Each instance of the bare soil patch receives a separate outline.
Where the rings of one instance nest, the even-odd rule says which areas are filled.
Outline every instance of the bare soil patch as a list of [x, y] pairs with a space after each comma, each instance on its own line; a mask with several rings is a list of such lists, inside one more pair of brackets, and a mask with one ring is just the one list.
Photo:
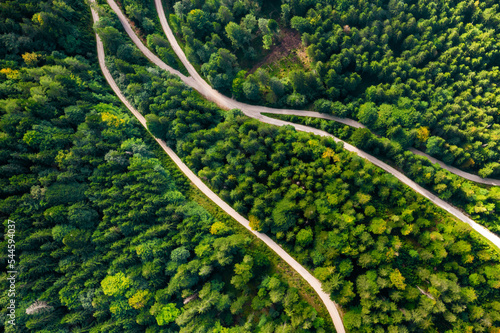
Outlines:
[[248, 72], [248, 74], [252, 74], [259, 68], [264, 66], [268, 64], [274, 63], [283, 58], [289, 55], [292, 51], [297, 50], [297, 54], [302, 61], [306, 64], [302, 59], [303, 57], [298, 53], [301, 52], [297, 49], [304, 49], [303, 52], [304, 56], [307, 57], [305, 50], [302, 45], [301, 38], [299, 32], [287, 28], [281, 29], [280, 39], [277, 44], [272, 46], [269, 54], [265, 56], [262, 60], [254, 65]]

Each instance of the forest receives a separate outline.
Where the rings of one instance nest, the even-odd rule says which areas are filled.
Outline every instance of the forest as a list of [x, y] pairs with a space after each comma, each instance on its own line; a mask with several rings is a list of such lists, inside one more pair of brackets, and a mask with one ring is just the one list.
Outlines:
[[[343, 149], [330, 138], [319, 138], [310, 134], [297, 132], [291, 127], [274, 127], [249, 119], [236, 110], [224, 112], [206, 105], [196, 105], [188, 94], [179, 99], [180, 86], [171, 81], [167, 87], [153, 82], [163, 75], [153, 70], [145, 71], [137, 64], [133, 72], [150, 76], [145, 85], [136, 85], [136, 91], [124, 90], [131, 101], [136, 95], [144, 96], [134, 102], [148, 121], [148, 127], [154, 135], [167, 141], [191, 168], [222, 198], [250, 220], [253, 228], [271, 236], [300, 262], [311, 270], [323, 283], [323, 287], [344, 310], [344, 323], [349, 332], [434, 332], [495, 331], [500, 325], [499, 279], [500, 267], [498, 252], [467, 226], [448, 215], [386, 173]], [[136, 83], [135, 73], [128, 73], [120, 83], [124, 89]]]
[[184, 49], [190, 60], [201, 66], [201, 72], [216, 89], [245, 101], [282, 107], [316, 108], [318, 99], [325, 100], [320, 111], [359, 120], [375, 133], [399, 143], [403, 148], [414, 147], [421, 149], [449, 164], [477, 173], [482, 177], [500, 177], [500, 162], [499, 61], [500, 13], [497, 1], [416, 1], [380, 0], [374, 1], [290, 0], [276, 1], [170, 1], [170, 24], [185, 43]]
[[239, 212], [247, 216], [255, 229], [270, 234], [290, 253], [311, 270], [323, 282], [323, 286], [345, 310], [344, 323], [351, 332], [381, 331], [399, 332], [444, 331], [462, 332], [471, 329], [479, 331], [492, 328], [500, 318], [496, 309], [499, 295], [495, 286], [500, 269], [498, 253], [467, 227], [451, 218], [399, 183], [393, 176], [385, 174], [363, 160], [344, 151], [330, 139], [319, 139], [287, 127], [277, 128], [250, 120], [236, 113], [228, 115], [225, 121], [212, 129], [195, 132], [177, 144], [178, 154], [225, 200]]
[[[188, 74], [180, 61], [177, 57], [164, 36], [156, 12], [153, 1], [143, 0], [125, 0], [123, 1], [117, 1], [118, 4], [127, 15], [135, 29], [139, 33], [139, 37], [148, 48], [167, 64], [173, 68], [178, 70], [184, 74]], [[123, 61], [117, 65], [126, 67], [128, 63], [136, 61], [142, 57], [137, 54], [137, 50], [125, 40], [119, 31], [119, 26], [113, 26], [105, 17], [102, 23], [102, 28], [99, 32], [100, 36], [107, 42], [106, 46], [110, 52], [118, 53]], [[106, 1], [99, 0], [98, 3], [106, 5]]]
[[[69, 331], [110, 332], [331, 332], [331, 324], [298, 289], [291, 286], [267, 253], [254, 246], [249, 234], [213, 214], [195, 200], [187, 182], [159, 154], [152, 139], [127, 112], [108, 88], [97, 64], [94, 33], [87, 4], [78, 1], [26, 0], [0, 3], [0, 141], [1, 218], [6, 229], [7, 218], [16, 222], [18, 324], [24, 331], [49, 332]], [[466, 226], [373, 165], [347, 151], [331, 139], [298, 132], [291, 126], [275, 127], [245, 117], [239, 110], [224, 111], [205, 101], [176, 78], [150, 65], [129, 41], [114, 14], [101, 1], [100, 22], [94, 27], [105, 43], [108, 67], [127, 98], [146, 116], [150, 132], [165, 141], [217, 194], [250, 220], [253, 229], [268, 234], [321, 281], [324, 288], [341, 307], [348, 332], [494, 332], [500, 330], [500, 253]], [[400, 108], [401, 117], [406, 117], [417, 99], [393, 94], [391, 99], [370, 99], [368, 90], [387, 92], [406, 84], [397, 75], [368, 85], [354, 61], [331, 73], [336, 53], [356, 49], [369, 31], [394, 25], [398, 33], [412, 19], [404, 13], [413, 13], [419, 22], [434, 22], [434, 16], [453, 12], [478, 29], [491, 27], [497, 18], [491, 1], [450, 6], [444, 4], [360, 1], [355, 9], [347, 0], [317, 6], [311, 1], [258, 2], [229, 0], [224, 2], [177, 1], [170, 17], [179, 35], [194, 34], [185, 40], [205, 77], [221, 90], [251, 100], [247, 92], [259, 93], [268, 104], [306, 107], [316, 99], [315, 107], [332, 108], [330, 113], [380, 122], [380, 109]], [[430, 187], [444, 196], [471, 193], [472, 209], [486, 221], [499, 194], [492, 189], [479, 198], [480, 189], [455, 186], [455, 180], [424, 163], [406, 164], [403, 149], [411, 146], [409, 138], [427, 126], [411, 122], [398, 127], [397, 138], [379, 139], [369, 132], [330, 126], [330, 131], [345, 131], [344, 137], [395, 158], [423, 180], [431, 173]], [[287, 77], [271, 76], [262, 69], [245, 74], [290, 31], [298, 30], [314, 71], [295, 69]], [[151, 49], [173, 66], [180, 64], [162, 39], [150, 2], [121, 2]], [[432, 97], [441, 87], [453, 95], [457, 80], [432, 81], [428, 95], [419, 90], [430, 116], [442, 111], [424, 141], [433, 141], [449, 115], [443, 106], [448, 100]], [[367, 46], [366, 51], [377, 63], [383, 50], [388, 63], [404, 64], [401, 47], [415, 48], [423, 36], [408, 45], [396, 39]], [[480, 107], [482, 89], [471, 99], [460, 99], [457, 103], [473, 114], [493, 112], [495, 101]], [[349, 93], [330, 91], [323, 70], [358, 86]], [[341, 26], [343, 43], [325, 42], [337, 48], [315, 47], [334, 27]], [[6, 325], [7, 283], [3, 278], [0, 316], [6, 332], [16, 332], [16, 328]], [[440, 58], [439, 50], [416, 72], [437, 79], [430, 69]], [[495, 147], [468, 148], [472, 154], [494, 158]], [[442, 35], [452, 22], [450, 13], [429, 38]], [[468, 168], [480, 170], [497, 168], [486, 157]], [[7, 266], [7, 240], [0, 243], [2, 265]], [[442, 149], [453, 147], [443, 133]], [[376, 134], [383, 129], [366, 123]], [[205, 63], [202, 52], [213, 53]], [[495, 124], [484, 133], [495, 134]], [[486, 77], [495, 71], [485, 66]]]
[[[13, 1], [0, 4], [0, 130], [0, 215], [6, 231], [8, 219], [16, 222], [16, 327], [7, 323], [7, 273], [2, 269], [1, 325], [4, 332], [190, 332], [199, 331], [222, 332], [320, 332], [331, 331], [331, 323], [306, 302], [298, 289], [289, 284], [268, 253], [253, 245], [253, 239], [232, 224], [215, 217], [191, 198], [189, 186], [158, 154], [153, 140], [112, 94], [98, 66], [89, 6], [81, 1]], [[129, 58], [119, 63], [134, 68], [127, 61], [148, 65], [138, 53], [129, 54], [118, 47], [114, 51]], [[7, 237], [0, 244], [2, 266], [7, 268]], [[167, 75], [156, 81], [166, 89], [172, 81]], [[178, 82], [178, 97], [191, 93]], [[213, 109], [194, 96], [192, 104]], [[113, 38], [123, 36], [110, 33]]]
[[324, 130], [382, 159], [404, 171], [412, 180], [437, 194], [441, 199], [451, 202], [464, 211], [477, 222], [482, 224], [495, 233], [500, 234], [500, 229], [500, 186], [481, 186], [471, 181], [466, 180], [438, 166], [434, 165], [426, 158], [404, 150], [397, 142], [375, 135], [365, 128], [356, 129], [333, 121], [303, 117], [269, 114], [270, 117], [274, 117], [295, 123], [307, 125]]

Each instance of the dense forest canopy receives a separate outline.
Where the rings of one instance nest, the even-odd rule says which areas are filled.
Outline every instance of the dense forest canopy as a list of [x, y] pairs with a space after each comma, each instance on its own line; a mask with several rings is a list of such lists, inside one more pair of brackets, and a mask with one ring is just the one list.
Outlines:
[[[190, 198], [189, 186], [159, 158], [152, 140], [110, 92], [98, 68], [88, 6], [78, 1], [24, 1], [0, 3], [1, 24], [0, 119], [1, 218], [16, 221], [18, 325], [28, 331], [155, 332], [325, 332], [333, 329], [281, 274], [279, 268], [239, 229], [216, 218]], [[500, 329], [500, 254], [470, 229], [370, 163], [345, 150], [331, 139], [299, 132], [289, 126], [278, 128], [249, 119], [236, 110], [223, 112], [182, 84], [178, 79], [151, 66], [125, 36], [120, 23], [106, 5], [101, 6], [101, 20], [95, 27], [105, 45], [108, 67], [125, 95], [147, 119], [149, 131], [169, 144], [192, 170], [240, 213], [248, 217], [253, 228], [271, 236], [323, 283], [323, 288], [342, 307], [345, 327], [351, 332], [494, 332]], [[277, 105], [305, 106], [321, 97], [314, 107], [339, 115], [356, 117], [376, 131], [391, 138], [396, 143], [372, 142], [372, 147], [406, 157], [402, 150], [420, 140], [422, 145], [455, 151], [444, 132], [450, 98], [476, 118], [480, 111], [487, 113], [486, 121], [496, 123], [495, 84], [470, 92], [473, 98], [463, 98], [454, 78], [435, 74], [444, 48], [459, 47], [449, 62], [462, 61], [453, 75], [467, 72], [465, 90], [476, 81], [469, 72], [481, 67], [487, 80], [494, 81], [495, 46], [484, 63], [460, 58], [461, 52], [479, 52], [495, 33], [496, 8], [493, 3], [374, 2], [252, 1], [228, 1], [216, 2], [181, 1], [173, 4], [170, 18], [178, 34], [184, 36], [189, 57], [200, 64], [202, 73], [219, 89], [242, 98]], [[121, 2], [151, 49], [168, 58], [171, 50], [159, 34], [150, 1]], [[260, 57], [270, 54], [288, 33], [301, 37], [294, 70], [255, 69]], [[495, 174], [495, 145], [481, 147], [462, 146], [482, 172]], [[479, 50], [466, 50], [461, 36], [474, 29], [492, 31], [477, 41]], [[371, 63], [402, 66], [387, 72], [358, 67], [358, 49]], [[455, 184], [441, 182], [447, 175], [421, 164], [415, 175], [429, 171], [443, 192]], [[5, 331], [17, 331], [6, 323], [6, 282], [4, 278], [1, 316]], [[437, 42], [453, 23], [457, 25], [458, 38]], [[422, 46], [422, 63], [413, 65], [407, 52]], [[351, 140], [376, 140], [365, 131], [353, 131]], [[471, 136], [482, 141], [482, 133], [495, 133], [499, 126], [495, 124]], [[483, 199], [490, 212], [495, 211], [494, 193]], [[7, 240], [1, 242], [2, 264], [6, 266]], [[407, 83], [421, 89], [405, 90]], [[79, 38], [72, 43], [67, 32]], [[395, 131], [383, 133], [386, 125]]]
[[[497, 290], [498, 254], [467, 227], [457, 222], [388, 175], [349, 153], [329, 139], [319, 139], [286, 127], [278, 129], [244, 117], [236, 111], [226, 112], [223, 119], [210, 110], [205, 121], [193, 109], [186, 118], [185, 107], [172, 89], [161, 94], [161, 98], [151, 97], [151, 85], [128, 93], [130, 98], [139, 93], [150, 98], [136, 101], [147, 118], [149, 128], [155, 135], [168, 141], [191, 168], [240, 213], [248, 216], [253, 228], [270, 234], [301, 262], [312, 270], [332, 296], [346, 311], [344, 321], [347, 328], [354, 332], [375, 331], [379, 332], [434, 331], [460, 332], [468, 330], [494, 330], [498, 325], [498, 294]], [[125, 87], [131, 85], [134, 75], [121, 83]]]
[[365, 128], [353, 128], [334, 121], [330, 121], [314, 118], [270, 114], [269, 117], [275, 117], [295, 123], [302, 124], [321, 129], [352, 144], [361, 149], [392, 163], [403, 171], [415, 182], [432, 191], [442, 199], [449, 202], [463, 210], [475, 221], [484, 225], [491, 231], [500, 234], [500, 229], [500, 186], [483, 186], [467, 180], [442, 168], [438, 165], [433, 164], [425, 157], [413, 153], [404, 149], [396, 142], [382, 137], [378, 137]]
[[[8, 219], [15, 221], [16, 327], [9, 324], [7, 314], [9, 304], [7, 274], [2, 269], [1, 326], [7, 332], [193, 332], [197, 331], [230, 332], [278, 331], [287, 332], [324, 332], [331, 327], [300, 294], [298, 289], [290, 287], [267, 254], [254, 246], [248, 234], [215, 218], [201, 206], [187, 197], [189, 186], [170, 171], [155, 156], [154, 142], [111, 92], [98, 67], [89, 7], [83, 1], [9, 1], [0, 4], [0, 143], [0, 215], [6, 231]], [[121, 56], [112, 67], [125, 71], [139, 84], [148, 81], [149, 72], [157, 74], [119, 32], [119, 23], [105, 17], [98, 28], [109, 51]], [[190, 109], [218, 113], [217, 109], [199, 98], [169, 75], [163, 74], [148, 82], [170, 91]], [[2, 266], [7, 268], [8, 239], [3, 237], [0, 245]]]
[[[200, 2], [183, 0], [172, 3], [170, 20], [176, 31], [184, 38], [186, 53], [190, 60], [201, 65], [201, 71], [215, 88], [249, 102], [298, 108], [307, 106], [316, 101], [314, 107], [322, 112], [358, 119], [376, 133], [396, 141], [404, 147], [418, 147], [448, 163], [464, 169], [477, 171], [481, 177], [500, 176], [500, 161], [499, 62], [500, 13], [497, 1], [365, 1], [328, 1], [288, 0], [267, 2], [255, 1], [222, 1]], [[294, 31], [301, 35], [294, 38]]]
[[[500, 268], [498, 254], [468, 229], [401, 184], [392, 176], [385, 174], [362, 159], [344, 151], [330, 139], [319, 139], [287, 127], [275, 128], [235, 114], [215, 128], [196, 132], [179, 142], [177, 151], [191, 168], [240, 213], [247, 215], [254, 229], [270, 234], [303, 264], [310, 268], [323, 283], [323, 287], [346, 311], [344, 323], [351, 332], [381, 331], [401, 332], [442, 331], [459, 332], [469, 329], [480, 331], [498, 326], [498, 291], [496, 283]], [[482, 284], [475, 278], [481, 276]]]

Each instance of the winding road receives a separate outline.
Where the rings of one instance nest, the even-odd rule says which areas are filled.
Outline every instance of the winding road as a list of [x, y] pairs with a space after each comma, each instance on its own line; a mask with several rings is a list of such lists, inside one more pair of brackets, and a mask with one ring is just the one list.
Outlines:
[[[177, 41], [168, 23], [162, 4], [162, 0], [155, 0], [155, 4], [162, 28], [174, 51], [185, 67], [192, 78], [196, 81], [196, 85], [190, 85], [205, 97], [225, 109], [237, 108], [244, 112], [247, 116], [258, 119], [266, 123], [270, 123], [269, 118], [261, 115], [261, 113], [277, 114], [319, 118], [331, 120], [356, 128], [365, 128], [364, 125], [352, 119], [339, 117], [312, 111], [285, 109], [278, 109], [260, 106], [256, 106], [242, 103], [221, 94], [212, 88], [197, 72], [187, 58]], [[483, 178], [448, 165], [430, 156], [419, 150], [412, 148], [411, 151], [415, 154], [427, 157], [433, 163], [437, 163], [443, 168], [465, 179], [479, 183], [496, 186], [500, 186], [500, 179]], [[121, 14], [120, 20], [130, 36], [135, 35], [131, 29], [127, 31], [127, 26], [130, 26], [125, 16]], [[156, 62], [145, 53], [145, 54], [154, 64], [161, 66]], [[279, 126], [285, 123], [272, 123]], [[115, 2], [112, 0], [107, 2], [110, 4]], [[142, 48], [136, 43], [137, 46], [142, 50]], [[115, 3], [115, 8], [119, 9]]]
[[[252, 230], [248, 221], [220, 198], [201, 181], [181, 160], [170, 147], [168, 147], [164, 141], [153, 136], [158, 143], [167, 154], [195, 186], [218, 206], [262, 241], [289, 265], [315, 290], [327, 309], [333, 321], [337, 333], [345, 333], [345, 331], [340, 314], [335, 303], [331, 300], [329, 295], [322, 290], [321, 282], [294, 259], [275, 242], [265, 234]], [[123, 103], [147, 130], [146, 120], [128, 101], [122, 93], [105, 64], [105, 54], [103, 44], [99, 36], [96, 33], [96, 40], [99, 64], [104, 75], [108, 83], [114, 92]], [[93, 6], [95, 0], [91, 0], [91, 10], [94, 23], [98, 21], [99, 17]], [[165, 64], [161, 68], [179, 73], [184, 82], [190, 82], [190, 80], [179, 72], [174, 70]], [[118, 7], [112, 7], [113, 10], [118, 9]]]
[[[460, 177], [476, 183], [492, 186], [500, 186], [500, 180], [491, 178], [481, 178], [480, 176], [466, 172], [455, 167], [449, 165], [415, 148], [408, 148], [412, 153], [428, 158], [431, 163], [437, 164], [442, 168]], [[268, 108], [269, 110], [264, 113], [273, 114], [288, 115], [304, 117], [318, 118], [335, 121], [355, 128], [366, 128], [366, 126], [352, 119], [346, 118], [342, 118], [327, 114], [325, 114], [313, 111], [307, 111], [284, 109], [274, 109]]]
[[[241, 103], [221, 94], [210, 87], [208, 83], [203, 80], [188, 60], [174, 36], [168, 24], [164, 11], [161, 0], [155, 0], [155, 4], [160, 20], [163, 29], [173, 49], [192, 77], [198, 83], [192, 87], [198, 91], [208, 99], [213, 101], [223, 108], [239, 108], [245, 115], [276, 126], [291, 125], [300, 131], [309, 132], [318, 135], [331, 137], [337, 142], [342, 142], [346, 150], [353, 152], [389, 173], [418, 193], [422, 195], [441, 208], [445, 210], [460, 220], [468, 224], [481, 235], [487, 239], [497, 247], [500, 248], [500, 238], [484, 227], [474, 221], [457, 208], [441, 199], [431, 192], [425, 189], [394, 168], [371, 155], [343, 141], [324, 131], [313, 128], [263, 116], [262, 113], [268, 113], [310, 116], [317, 116], [326, 119], [334, 120], [350, 126], [359, 127], [365, 126], [351, 119], [346, 119], [309, 111], [278, 109]], [[129, 35], [134, 34], [123, 14], [119, 10], [114, 12], [116, 12], [123, 24], [125, 29]], [[141, 49], [146, 47], [141, 43], [136, 45]], [[108, 3], [113, 3], [113, 0], [108, 0]], [[419, 154], [426, 155], [420, 151]], [[433, 162], [438, 160], [431, 159]]]
[[[224, 109], [239, 109], [247, 116], [269, 124], [280, 126], [291, 125], [297, 130], [312, 133], [317, 135], [331, 137], [337, 142], [342, 142], [346, 149], [369, 161], [392, 175], [418, 193], [422, 195], [438, 206], [469, 225], [476, 231], [500, 249], [500, 238], [468, 217], [458, 209], [417, 184], [397, 170], [371, 155], [321, 130], [267, 117], [261, 113], [271, 113], [317, 117], [337, 121], [350, 126], [359, 127], [365, 127], [352, 119], [345, 119], [310, 111], [290, 110], [281, 110], [242, 103], [221, 94], [204, 81], [189, 62], [176, 40], [169, 26], [165, 16], [161, 0], [154, 0], [162, 27], [173, 49], [186, 68], [191, 77], [188, 77], [168, 66], [151, 52], [134, 33], [126, 18], [113, 0], [108, 0], [108, 4], [117, 15], [128, 35], [144, 55], [157, 66], [179, 77], [184, 83], [197, 91], [207, 99], [214, 102]], [[155, 138], [164, 150], [195, 185], [215, 203], [270, 247], [302, 276], [313, 288], [318, 294], [327, 308], [338, 333], [345, 332], [340, 315], [334, 303], [327, 294], [322, 291], [320, 282], [289, 255], [277, 244], [267, 236], [252, 230], [249, 226], [249, 222], [215, 194], [195, 175], [163, 141]], [[129, 104], [117, 86], [106, 67], [104, 61], [104, 51], [100, 38], [96, 35], [98, 48], [99, 62], [107, 80], [114, 91], [131, 112], [138, 118], [142, 125], [146, 127], [145, 118]], [[94, 22], [98, 20], [97, 14], [93, 11]], [[500, 180], [491, 180], [499, 183], [490, 185], [500, 185]], [[431, 158], [432, 163], [439, 163], [439, 161]], [[421, 151], [417, 153], [426, 156]], [[446, 169], [452, 168], [447, 165]]]

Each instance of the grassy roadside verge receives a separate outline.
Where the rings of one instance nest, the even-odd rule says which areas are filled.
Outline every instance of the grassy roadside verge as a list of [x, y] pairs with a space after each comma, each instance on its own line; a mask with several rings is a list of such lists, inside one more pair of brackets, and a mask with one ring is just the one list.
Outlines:
[[252, 241], [249, 247], [250, 251], [254, 250], [265, 254], [271, 264], [271, 271], [280, 274], [280, 278], [290, 286], [297, 289], [300, 296], [317, 311], [319, 316], [325, 320], [325, 330], [328, 332], [335, 332], [332, 320], [325, 306], [319, 297], [309, 284], [282, 259], [246, 229], [224, 212], [191, 183], [175, 164], [155, 141], [153, 135], [139, 124], [138, 120], [134, 120], [139, 127], [138, 128], [140, 135], [149, 146], [163, 165], [170, 173], [176, 185], [177, 189], [183, 193], [188, 200], [195, 201], [203, 207], [217, 219], [244, 235], [250, 237]]
[[272, 272], [280, 274], [281, 279], [285, 281], [289, 286], [297, 289], [300, 296], [317, 311], [319, 316], [325, 319], [325, 327], [326, 332], [335, 332], [334, 326], [328, 311], [319, 297], [309, 284], [279, 256], [245, 228], [204, 195], [199, 189], [195, 187], [155, 141], [152, 134], [141, 126], [144, 141], [149, 145], [165, 169], [169, 171], [177, 187], [189, 200], [194, 201], [204, 208], [213, 216], [218, 220], [224, 223], [245, 236], [251, 237], [252, 241], [249, 248], [250, 251], [257, 251], [266, 255], [270, 262]]
[[[162, 46], [162, 48], [166, 49], [170, 54], [171, 59], [169, 59], [164, 55], [163, 55], [147, 43], [147, 38], [148, 34], [141, 30], [128, 16], [123, 5], [121, 0], [114, 0], [124, 14], [136, 34], [142, 42], [149, 50], [160, 58], [160, 59], [173, 68], [180, 71], [183, 75], [189, 76], [189, 73], [175, 53], [173, 49], [167, 41], [168, 46]], [[164, 36], [160, 21], [158, 15], [151, 15], [154, 17], [150, 17], [154, 24], [155, 30], [153, 34], [157, 34], [166, 40]], [[153, 1], [150, 1], [147, 9], [152, 13], [156, 13], [156, 9]]]
[[[172, 9], [171, 1], [173, 0], [162, 0], [162, 3], [165, 14], [168, 23], [172, 28], [172, 23], [170, 19], [170, 14], [172, 14], [171, 7]], [[172, 29], [174, 37], [184, 53], [185, 53], [185, 44], [183, 40], [179, 38], [178, 34]], [[201, 67], [199, 64], [191, 62], [191, 64], [199, 75], [206, 81], [208, 82], [206, 77], [202, 74]], [[158, 20], [158, 13], [155, 8], [156, 19]], [[163, 31], [162, 29], [162, 33], [163, 35]]]

